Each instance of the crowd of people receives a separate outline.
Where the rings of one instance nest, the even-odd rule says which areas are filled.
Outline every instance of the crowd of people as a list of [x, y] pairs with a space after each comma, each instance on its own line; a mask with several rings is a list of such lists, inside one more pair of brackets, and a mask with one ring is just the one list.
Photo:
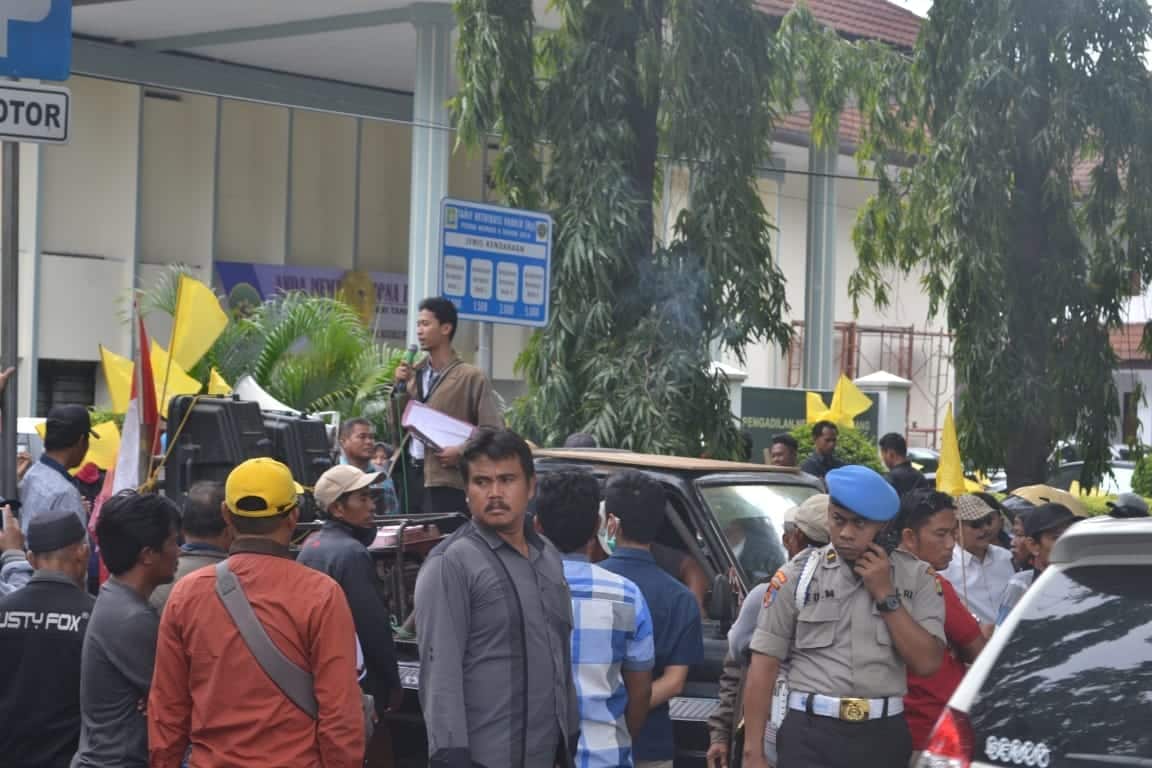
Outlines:
[[[418, 398], [480, 425], [466, 444], [433, 449], [408, 438], [395, 447], [378, 443], [371, 421], [353, 417], [338, 430], [343, 459], [310, 489], [324, 522], [294, 552], [303, 492], [286, 465], [266, 457], [236, 465], [224, 482], [197, 482], [180, 505], [160, 494], [125, 491], [106, 499], [93, 515], [70, 476], [93, 438], [85, 409], [54, 409], [46, 424], [45, 455], [25, 476], [23, 508], [5, 507], [0, 554], [0, 750], [6, 766], [60, 768], [394, 765], [390, 729], [378, 725], [405, 703], [393, 635], [414, 637], [420, 651], [419, 701], [427, 734], [428, 764], [437, 768], [673, 767], [676, 751], [669, 703], [685, 691], [690, 669], [704, 661], [704, 596], [711, 585], [693, 556], [660, 543], [668, 499], [659, 481], [641, 471], [617, 471], [605, 483], [585, 469], [559, 469], [537, 478], [530, 444], [502, 425], [486, 381], [450, 350], [456, 319], [452, 304], [434, 298], [421, 304], [420, 337], [429, 358], [400, 369], [401, 399]], [[941, 710], [986, 642], [1049, 562], [1054, 544], [1081, 517], [1052, 498], [1009, 508], [988, 494], [938, 493], [908, 460], [905, 438], [888, 434], [878, 441], [887, 476], [837, 458], [837, 426], [823, 421], [813, 427], [815, 452], [801, 464], [826, 487], [786, 513], [780, 539], [788, 562], [746, 594], [729, 633], [718, 706], [709, 720], [708, 768], [727, 768], [740, 748], [744, 766], [902, 767], [916, 761]], [[418, 574], [410, 625], [395, 628], [369, 548], [377, 537], [377, 516], [415, 502], [428, 512], [466, 511], [467, 521], [431, 552]], [[796, 440], [781, 434], [768, 451], [774, 465], [800, 465]], [[1144, 499], [1125, 495], [1114, 504], [1117, 516], [1148, 515]], [[573, 448], [596, 444], [588, 435], [573, 435]], [[92, 570], [96, 559], [109, 573], [100, 585]]]

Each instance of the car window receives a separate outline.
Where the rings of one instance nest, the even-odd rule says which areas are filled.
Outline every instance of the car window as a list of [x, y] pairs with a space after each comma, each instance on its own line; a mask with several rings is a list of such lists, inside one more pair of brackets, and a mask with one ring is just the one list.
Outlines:
[[1152, 696], [1152, 566], [1082, 566], [1055, 573], [1035, 587], [1042, 591], [1025, 599], [1019, 623], [991, 669], [969, 711], [974, 735], [975, 757], [996, 765], [1020, 765], [1023, 757], [1031, 757], [1036, 765], [1088, 767], [1144, 764], [1152, 757], [1152, 730], [1147, 727]]
[[700, 491], [733, 549], [749, 583], [755, 584], [771, 576], [787, 559], [782, 542], [783, 518], [786, 511], [817, 492], [810, 486], [747, 483], [743, 484], [710, 484], [701, 486]]

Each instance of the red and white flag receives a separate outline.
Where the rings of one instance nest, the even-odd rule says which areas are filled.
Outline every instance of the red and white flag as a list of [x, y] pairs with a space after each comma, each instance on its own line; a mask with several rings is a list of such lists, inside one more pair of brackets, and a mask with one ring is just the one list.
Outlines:
[[[139, 339], [138, 357], [135, 367], [137, 374], [133, 376], [131, 399], [125, 415], [116, 466], [107, 472], [102, 490], [97, 498], [89, 519], [89, 530], [98, 554], [99, 545], [96, 529], [103, 504], [113, 495], [121, 490], [137, 488], [141, 483], [142, 475], [141, 468], [150, 469], [149, 465], [141, 460], [150, 461], [153, 452], [158, 414], [154, 381], [150, 357], [150, 344], [142, 319], [137, 311]], [[101, 557], [99, 563], [99, 583], [103, 584], [109, 575]]]
[[117, 461], [112, 489], [113, 494], [125, 489], [138, 487], [149, 467], [141, 462], [153, 455], [158, 412], [150, 355], [150, 342], [141, 317], [136, 313], [139, 330], [139, 344], [131, 397], [124, 419], [119, 456]]

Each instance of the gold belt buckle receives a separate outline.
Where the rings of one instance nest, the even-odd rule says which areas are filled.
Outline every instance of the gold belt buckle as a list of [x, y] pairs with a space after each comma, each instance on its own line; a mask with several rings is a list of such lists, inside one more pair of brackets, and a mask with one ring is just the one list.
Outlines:
[[852, 698], [842, 698], [840, 701], [840, 719], [845, 721], [854, 722], [860, 722], [868, 719], [870, 714], [870, 705], [868, 699]]

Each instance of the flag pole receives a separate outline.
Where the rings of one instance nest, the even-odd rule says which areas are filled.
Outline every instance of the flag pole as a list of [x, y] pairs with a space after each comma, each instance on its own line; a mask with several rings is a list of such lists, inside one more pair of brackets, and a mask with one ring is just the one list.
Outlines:
[[161, 396], [157, 404], [157, 420], [153, 432], [151, 445], [154, 447], [159, 441], [160, 421], [166, 409], [164, 405], [166, 398], [168, 384], [174, 358], [175, 333], [180, 312], [182, 294], [184, 281], [178, 277], [177, 284], [177, 296], [168, 349], [168, 358], [166, 366], [164, 381], [161, 390]]
[[137, 339], [137, 349], [135, 369], [137, 400], [138, 435], [139, 439], [138, 452], [139, 459], [138, 466], [138, 475], [135, 479], [136, 488], [141, 488], [147, 480], [150, 473], [151, 457], [151, 443], [147, 438], [147, 428], [145, 410], [141, 405], [144, 397], [145, 378], [142, 346], [146, 340], [141, 331], [144, 324], [135, 295], [133, 301], [133, 312], [135, 320], [135, 335]]

